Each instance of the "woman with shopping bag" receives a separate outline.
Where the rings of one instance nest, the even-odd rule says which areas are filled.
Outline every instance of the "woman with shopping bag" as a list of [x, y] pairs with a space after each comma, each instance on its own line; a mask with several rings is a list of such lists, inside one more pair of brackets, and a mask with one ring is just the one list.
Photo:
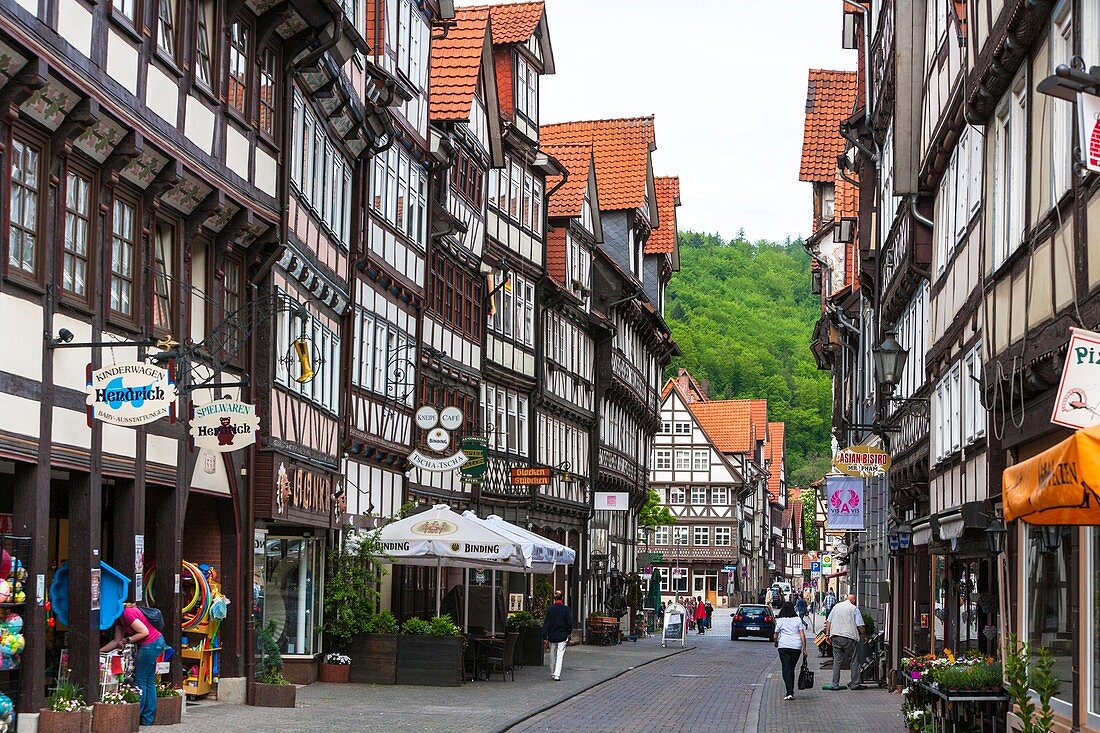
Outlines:
[[807, 644], [804, 625], [795, 612], [793, 603], [786, 601], [782, 606], [776, 619], [773, 639], [778, 649], [782, 670], [782, 675], [786, 690], [786, 696], [784, 700], [794, 700], [795, 670], [800, 656], [804, 658], [807, 652]]

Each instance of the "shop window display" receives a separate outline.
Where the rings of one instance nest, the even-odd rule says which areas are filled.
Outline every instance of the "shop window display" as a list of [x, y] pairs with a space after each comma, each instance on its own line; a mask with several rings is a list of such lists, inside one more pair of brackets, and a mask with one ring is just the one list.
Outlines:
[[276, 639], [283, 655], [312, 655], [320, 652], [320, 633], [323, 578], [324, 539], [308, 537], [269, 537], [258, 544], [253, 589], [253, 612], [257, 622], [263, 625], [274, 621]]
[[1056, 533], [1059, 539], [1057, 547], [1044, 540], [1042, 527], [1029, 527], [1025, 547], [1026, 554], [1025, 583], [1027, 641], [1032, 650], [1047, 648], [1054, 658], [1053, 674], [1063, 683], [1057, 699], [1067, 705], [1071, 690], [1073, 620], [1070, 615], [1071, 601], [1077, 591], [1070, 569], [1073, 549], [1070, 532], [1065, 528]]

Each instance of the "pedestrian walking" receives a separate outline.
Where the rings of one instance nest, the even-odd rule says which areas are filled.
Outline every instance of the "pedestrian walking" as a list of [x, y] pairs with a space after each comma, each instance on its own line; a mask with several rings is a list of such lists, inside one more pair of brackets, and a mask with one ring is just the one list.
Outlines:
[[794, 605], [795, 613], [796, 611], [798, 617], [802, 622], [804, 627], [809, 626], [806, 620], [807, 610], [807, 605], [806, 601], [803, 597], [799, 597]]
[[837, 598], [831, 587], [826, 594], [823, 603], [825, 616], [828, 617], [832, 609], [837, 604]]
[[688, 596], [686, 599], [685, 606], [687, 622], [689, 630], [694, 630], [696, 626], [695, 621], [695, 601], [693, 597]]
[[759, 604], [764, 604], [766, 596], [766, 591], [762, 588], [758, 593], [757, 599]]
[[795, 671], [799, 658], [807, 653], [807, 645], [804, 622], [796, 616], [794, 604], [789, 601], [783, 603], [776, 619], [773, 639], [777, 646], [782, 670], [782, 676], [786, 689], [786, 700], [794, 700]]
[[708, 630], [712, 628], [712, 618], [714, 609], [710, 601], [708, 599], [705, 604], [706, 620], [706, 627]]
[[102, 653], [130, 644], [137, 644], [137, 650], [135, 656], [135, 680], [141, 692], [140, 713], [140, 725], [153, 725], [157, 706], [156, 687], [156, 661], [165, 647], [162, 634], [146, 617], [142, 611], [133, 603], [126, 603], [121, 614], [114, 627], [114, 638], [100, 649]]
[[705, 634], [707, 616], [706, 607], [702, 601], [701, 597], [697, 597], [694, 616], [698, 634]]
[[825, 690], [838, 690], [843, 689], [840, 685], [841, 670], [844, 663], [850, 663], [851, 677], [848, 689], [860, 689], [859, 672], [855, 659], [858, 641], [866, 637], [862, 613], [856, 605], [856, 594], [849, 594], [845, 600], [835, 604], [828, 615], [825, 628], [826, 640], [832, 645], [833, 653], [832, 683], [821, 688]]
[[663, 629], [663, 621], [665, 613], [666, 607], [666, 603], [662, 601], [657, 611], [658, 629]]
[[551, 678], [555, 681], [560, 681], [563, 660], [568, 641], [573, 629], [573, 622], [570, 610], [564, 603], [562, 591], [558, 590], [554, 592], [554, 602], [547, 611], [542, 630], [542, 635], [544, 642], [551, 654]]

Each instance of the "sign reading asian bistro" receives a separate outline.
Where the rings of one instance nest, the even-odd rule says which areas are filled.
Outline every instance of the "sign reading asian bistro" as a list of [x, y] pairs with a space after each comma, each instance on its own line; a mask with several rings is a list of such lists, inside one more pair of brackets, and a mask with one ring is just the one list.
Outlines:
[[256, 405], [226, 399], [199, 406], [192, 405], [190, 425], [190, 433], [193, 446], [212, 452], [231, 452], [254, 444], [257, 440], [260, 422]]
[[177, 390], [171, 364], [167, 370], [150, 362], [113, 363], [96, 370], [90, 363], [87, 368], [86, 382], [88, 425], [92, 426], [94, 420], [120, 426], [132, 427], [149, 423], [165, 417], [175, 422]]

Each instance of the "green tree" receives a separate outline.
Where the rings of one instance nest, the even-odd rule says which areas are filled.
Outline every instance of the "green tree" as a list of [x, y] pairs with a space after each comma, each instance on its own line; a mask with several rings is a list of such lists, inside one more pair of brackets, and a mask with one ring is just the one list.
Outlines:
[[743, 233], [728, 242], [717, 235], [685, 231], [680, 236], [680, 271], [670, 283], [665, 311], [673, 336], [683, 355], [670, 365], [670, 376], [679, 367], [687, 367], [697, 379], [707, 380], [712, 399], [761, 398], [769, 400], [769, 420], [786, 422], [788, 481], [793, 485], [807, 485], [827, 472], [831, 424], [831, 385], [828, 373], [817, 369], [809, 348], [814, 326], [821, 313], [820, 298], [811, 292], [811, 262], [800, 240], [781, 243], [745, 241]]
[[640, 512], [638, 521], [639, 527], [644, 533], [647, 551], [651, 537], [656, 527], [672, 524], [675, 520], [668, 507], [663, 505], [660, 495], [656, 490], [650, 488], [647, 499]]

